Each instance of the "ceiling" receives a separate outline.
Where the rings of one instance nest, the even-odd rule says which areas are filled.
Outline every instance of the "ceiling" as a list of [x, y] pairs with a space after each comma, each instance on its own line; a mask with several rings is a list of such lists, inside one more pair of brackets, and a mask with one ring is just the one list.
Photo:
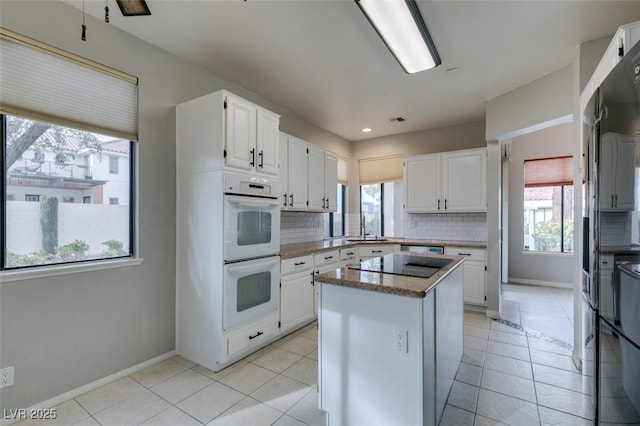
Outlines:
[[[484, 119], [486, 101], [570, 64], [580, 43], [612, 35], [619, 25], [640, 20], [640, 1], [481, 1], [417, 1], [442, 60], [442, 66], [411, 75], [404, 72], [353, 1], [299, 0], [282, 1], [270, 0], [147, 0], [152, 16], [122, 17], [115, 2], [111, 0], [111, 24], [148, 42], [230, 80], [293, 112], [308, 121], [348, 140], [359, 140]], [[87, 0], [86, 12], [103, 20], [105, 2]], [[392, 123], [389, 119], [400, 116], [406, 118], [406, 122]], [[83, 8], [79, 0], [64, 0], [78, 8]], [[373, 128], [371, 133], [362, 133], [364, 127]]]

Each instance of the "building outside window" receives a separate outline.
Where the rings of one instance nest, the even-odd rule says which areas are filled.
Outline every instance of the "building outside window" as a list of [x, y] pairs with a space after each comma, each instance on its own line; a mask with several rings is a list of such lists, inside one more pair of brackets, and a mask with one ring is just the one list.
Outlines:
[[108, 155], [109, 161], [109, 173], [112, 174], [118, 174], [119, 172], [119, 159], [118, 157], [113, 155]]
[[84, 196], [83, 199], [83, 204], [91, 204], [92, 202], [91, 196]]
[[74, 203], [75, 201], [75, 197], [67, 196], [63, 196], [62, 198], [62, 202], [65, 203]]
[[109, 200], [109, 204], [112, 205], [118, 205], [119, 203], [119, 198], [115, 197], [110, 197]]
[[39, 202], [40, 200], [40, 195], [28, 194], [26, 194], [25, 197], [25, 202]]
[[524, 165], [525, 175], [524, 200], [524, 245], [523, 250], [528, 251], [566, 253], [574, 252], [573, 229], [573, 160], [571, 156], [557, 158], [526, 160]]

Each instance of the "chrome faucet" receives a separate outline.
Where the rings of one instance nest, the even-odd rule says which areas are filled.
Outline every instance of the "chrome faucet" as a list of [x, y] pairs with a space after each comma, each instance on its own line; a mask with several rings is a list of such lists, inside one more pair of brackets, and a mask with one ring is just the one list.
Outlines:
[[361, 222], [360, 229], [361, 235], [363, 240], [366, 240], [366, 235], [367, 237], [368, 233], [366, 233], [365, 215], [363, 213], [361, 217]]

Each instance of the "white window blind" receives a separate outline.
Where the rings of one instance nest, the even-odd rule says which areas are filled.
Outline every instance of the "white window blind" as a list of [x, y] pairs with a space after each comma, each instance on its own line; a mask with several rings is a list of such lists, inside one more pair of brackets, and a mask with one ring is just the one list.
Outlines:
[[403, 179], [403, 156], [390, 156], [388, 157], [383, 157], [359, 160], [359, 165], [360, 185], [389, 182]]
[[337, 166], [337, 183], [346, 185], [348, 184], [347, 161], [347, 160], [341, 157], [338, 157]]
[[4, 113], [12, 114], [39, 121], [43, 121], [130, 140], [138, 140], [137, 117], [137, 78], [61, 50], [30, 39], [0, 27], [0, 110]]

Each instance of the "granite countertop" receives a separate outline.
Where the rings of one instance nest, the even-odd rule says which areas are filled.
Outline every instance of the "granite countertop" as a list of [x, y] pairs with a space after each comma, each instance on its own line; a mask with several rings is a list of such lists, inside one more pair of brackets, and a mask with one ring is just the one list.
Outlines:
[[280, 250], [280, 255], [283, 259], [313, 254], [319, 252], [331, 250], [366, 244], [395, 244], [417, 246], [446, 246], [486, 249], [486, 242], [454, 241], [421, 240], [413, 239], [391, 238], [383, 240], [378, 240], [372, 239], [366, 240], [350, 241], [358, 238], [356, 237], [346, 237], [348, 238], [333, 239], [281, 245]]
[[600, 247], [600, 253], [603, 254], [640, 254], [640, 246], [634, 245], [632, 246], [610, 246]]
[[342, 286], [397, 295], [419, 298], [424, 298], [429, 291], [437, 285], [439, 281], [455, 268], [463, 263], [465, 259], [463, 256], [452, 256], [425, 254], [406, 253], [407, 255], [416, 256], [432, 257], [450, 259], [450, 263], [443, 267], [437, 272], [429, 278], [424, 278], [383, 273], [356, 270], [347, 268], [342, 268], [326, 273], [320, 274], [316, 277], [316, 281], [327, 284]]

